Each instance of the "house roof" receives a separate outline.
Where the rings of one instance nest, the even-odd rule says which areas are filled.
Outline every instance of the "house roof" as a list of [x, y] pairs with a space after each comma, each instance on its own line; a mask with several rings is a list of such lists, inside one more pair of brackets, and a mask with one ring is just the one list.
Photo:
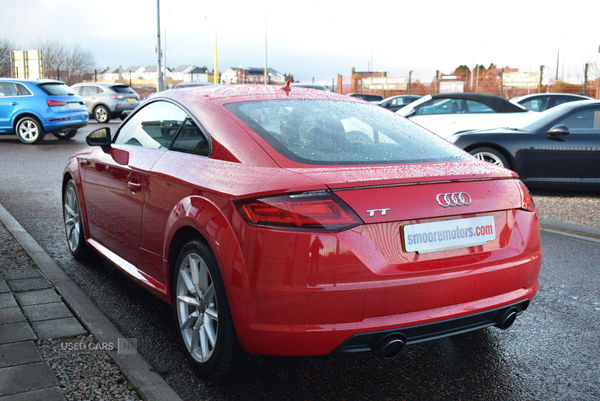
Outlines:
[[[235, 72], [243, 71], [247, 75], [263, 75], [264, 73], [264, 68], [246, 67], [244, 68], [230, 67], [228, 68], [232, 70]], [[268, 74], [277, 75], [281, 75], [282, 77], [282, 74], [275, 70], [271, 68], [267, 68], [267, 69]]]
[[145, 68], [142, 66], [131, 66], [128, 68], [124, 70], [128, 72], [131, 71], [136, 71], [140, 69], [141, 68]]
[[171, 71], [172, 72], [182, 72], [187, 69], [191, 67], [195, 67], [192, 65], [181, 65]]
[[194, 73], [193, 74], [205, 73], [207, 72], [199, 67], [195, 67], [195, 68], [188, 72], [190, 74]]

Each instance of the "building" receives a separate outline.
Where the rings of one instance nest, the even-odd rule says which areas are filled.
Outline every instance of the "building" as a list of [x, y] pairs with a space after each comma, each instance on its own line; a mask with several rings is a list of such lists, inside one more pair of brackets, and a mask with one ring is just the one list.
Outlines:
[[187, 72], [182, 74], [182, 81], [185, 82], [208, 82], [208, 78], [209, 74], [204, 70], [198, 67], [196, 67], [190, 71]]
[[[159, 77], [157, 77], [157, 73], [158, 69], [156, 65], [151, 65], [153, 66], [147, 66], [142, 75], [144, 80], [155, 80]], [[171, 74], [169, 70], [164, 66], [162, 66], [162, 69], [163, 79], [171, 79]]]
[[[224, 84], [264, 84], [264, 68], [242, 67], [237, 68], [231, 67], [221, 74], [220, 82]], [[284, 75], [271, 68], [267, 68], [268, 78], [268, 84], [281, 84], [285, 83], [285, 79]]]
[[124, 70], [122, 76], [123, 74], [123, 79], [130, 80], [134, 80], [143, 79], [143, 72], [145, 71], [145, 67], [141, 66], [130, 66], [130, 67]]

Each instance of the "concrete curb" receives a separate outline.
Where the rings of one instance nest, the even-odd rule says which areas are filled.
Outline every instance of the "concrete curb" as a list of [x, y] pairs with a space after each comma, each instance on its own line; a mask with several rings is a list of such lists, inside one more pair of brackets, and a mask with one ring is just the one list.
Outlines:
[[600, 229], [588, 227], [545, 219], [540, 219], [540, 228], [543, 233], [559, 235], [571, 238], [585, 241], [600, 244]]
[[[119, 338], [125, 338], [110, 321], [68, 276], [6, 209], [0, 203], [0, 220], [38, 267], [50, 281], [79, 320], [99, 342], [110, 342], [117, 345]], [[134, 386], [142, 397], [147, 401], [180, 400], [180, 398], [161, 376], [157, 374], [143, 357], [139, 354], [118, 354], [116, 349], [107, 352], [123, 373]]]

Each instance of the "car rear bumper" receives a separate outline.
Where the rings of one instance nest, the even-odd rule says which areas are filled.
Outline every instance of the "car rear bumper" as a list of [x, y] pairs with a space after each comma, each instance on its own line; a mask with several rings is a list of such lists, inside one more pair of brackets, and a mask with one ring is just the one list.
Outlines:
[[89, 121], [89, 114], [86, 112], [81, 112], [71, 115], [62, 115], [64, 114], [57, 115], [53, 115], [47, 116], [43, 122], [43, 125], [46, 132], [52, 132], [61, 131], [67, 129], [75, 129], [83, 127], [87, 125]]
[[[256, 236], [244, 234], [246, 247], [243, 251], [247, 277], [233, 275], [230, 283], [244, 287], [244, 291], [229, 287], [230, 302], [240, 343], [248, 352], [267, 355], [302, 356], [367, 350], [372, 339], [387, 332], [404, 331], [407, 344], [456, 334], [496, 324], [509, 306], [517, 304], [517, 314], [522, 312], [533, 299], [539, 287], [538, 279], [542, 258], [537, 213], [521, 211], [494, 212], [498, 231], [502, 233], [495, 242], [479, 247], [413, 256], [413, 261], [389, 261], [397, 255], [408, 258], [398, 247], [397, 237], [381, 235], [391, 231], [384, 226], [373, 225], [344, 232], [317, 236], [301, 233], [275, 233], [250, 229]], [[317, 257], [309, 250], [317, 237], [323, 245]], [[289, 251], [285, 244], [295, 244]], [[382, 256], [374, 256], [377, 248]], [[265, 244], [259, 248], [250, 244]]]

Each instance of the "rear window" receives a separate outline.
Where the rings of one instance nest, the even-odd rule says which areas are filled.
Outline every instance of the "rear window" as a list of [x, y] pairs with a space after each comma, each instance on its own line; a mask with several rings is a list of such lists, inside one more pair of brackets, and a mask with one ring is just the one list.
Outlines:
[[50, 95], [65, 95], [74, 94], [73, 90], [66, 85], [62, 83], [43, 83], [38, 85], [43, 91]]
[[136, 92], [128, 86], [111, 86], [110, 89], [118, 93], [133, 93], [135, 94]]
[[266, 141], [279, 153], [291, 160], [305, 164], [336, 165], [393, 164], [463, 160], [469, 157], [466, 154], [444, 140], [419, 126], [379, 106], [352, 102], [321, 100], [272, 100], [229, 104], [225, 106]]

